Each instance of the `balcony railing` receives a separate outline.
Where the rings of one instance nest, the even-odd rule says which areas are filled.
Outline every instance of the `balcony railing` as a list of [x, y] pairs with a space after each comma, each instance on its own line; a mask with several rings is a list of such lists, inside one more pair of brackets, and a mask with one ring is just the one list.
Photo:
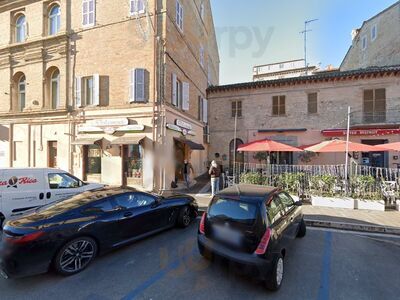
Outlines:
[[388, 110], [386, 111], [369, 113], [360, 111], [358, 112], [353, 112], [351, 116], [351, 126], [364, 125], [383, 125], [400, 124], [400, 110]]

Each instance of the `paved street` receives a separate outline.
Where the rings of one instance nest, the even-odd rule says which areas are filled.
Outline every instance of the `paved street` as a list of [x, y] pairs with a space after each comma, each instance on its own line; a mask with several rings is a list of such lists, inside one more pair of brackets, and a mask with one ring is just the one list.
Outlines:
[[52, 273], [18, 280], [0, 280], [1, 299], [87, 299], [205, 299], [288, 299], [397, 299], [400, 292], [400, 239], [384, 239], [378, 236], [371, 237], [341, 232], [310, 229], [304, 239], [295, 241], [287, 256], [284, 282], [281, 290], [276, 293], [267, 292], [260, 283], [239, 274], [223, 264], [211, 264], [198, 255], [196, 244], [197, 224], [192, 224], [187, 230], [173, 229], [119, 250], [99, 258], [84, 272], [72, 277], [64, 278]]

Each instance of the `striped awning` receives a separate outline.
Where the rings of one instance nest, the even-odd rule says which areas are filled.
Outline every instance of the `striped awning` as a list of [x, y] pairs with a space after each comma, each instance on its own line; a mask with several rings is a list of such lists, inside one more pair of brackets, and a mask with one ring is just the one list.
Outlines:
[[143, 135], [139, 135], [137, 136], [132, 136], [122, 137], [118, 138], [111, 142], [112, 145], [136, 145], [138, 144], [146, 138], [147, 137]]

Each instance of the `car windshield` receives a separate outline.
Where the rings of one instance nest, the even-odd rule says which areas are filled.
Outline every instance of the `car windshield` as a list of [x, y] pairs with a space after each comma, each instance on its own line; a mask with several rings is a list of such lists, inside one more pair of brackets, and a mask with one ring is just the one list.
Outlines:
[[245, 224], [252, 225], [256, 221], [257, 215], [257, 206], [251, 203], [234, 200], [229, 199], [217, 198], [212, 203], [209, 209], [208, 214], [210, 218], [215, 218], [219, 219], [232, 221]]

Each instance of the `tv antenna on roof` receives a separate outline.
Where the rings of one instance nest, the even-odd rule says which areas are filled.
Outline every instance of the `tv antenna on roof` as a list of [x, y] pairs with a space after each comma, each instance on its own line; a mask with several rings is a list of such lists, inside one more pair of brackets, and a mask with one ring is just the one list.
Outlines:
[[304, 52], [305, 70], [305, 75], [308, 75], [308, 71], [307, 54], [307, 33], [313, 31], [310, 29], [308, 29], [308, 26], [310, 23], [318, 21], [318, 19], [310, 19], [312, 20], [307, 20], [304, 22], [305, 26], [304, 27], [304, 31], [299, 32], [304, 35]]

